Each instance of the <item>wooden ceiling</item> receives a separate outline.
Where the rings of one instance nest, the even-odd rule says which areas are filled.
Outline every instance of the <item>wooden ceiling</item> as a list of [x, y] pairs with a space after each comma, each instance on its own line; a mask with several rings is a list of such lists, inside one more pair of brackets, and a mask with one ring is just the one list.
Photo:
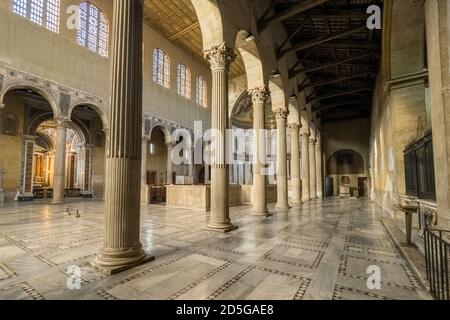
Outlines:
[[[157, 31], [206, 65], [203, 55], [203, 43], [201, 30], [195, 10], [190, 0], [144, 0], [144, 22]], [[231, 66], [230, 76], [233, 78], [242, 74], [245, 72], [244, 66], [241, 59], [237, 59]]]
[[[312, 104], [312, 109], [323, 122], [334, 121], [350, 118], [369, 117], [375, 80], [379, 67], [379, 61], [381, 42], [381, 31], [367, 29], [367, 8], [371, 5], [378, 5], [381, 9], [383, 0], [272, 0], [272, 5], [264, 16], [259, 21], [260, 32], [263, 32], [276, 22], [282, 22], [289, 36], [278, 50], [278, 55], [280, 59], [288, 55], [297, 55], [298, 63], [290, 70], [290, 77], [295, 78], [302, 73], [307, 73], [308, 80], [299, 84], [299, 92], [306, 89], [314, 91], [307, 98], [307, 102]], [[269, 14], [273, 10], [276, 14]]]

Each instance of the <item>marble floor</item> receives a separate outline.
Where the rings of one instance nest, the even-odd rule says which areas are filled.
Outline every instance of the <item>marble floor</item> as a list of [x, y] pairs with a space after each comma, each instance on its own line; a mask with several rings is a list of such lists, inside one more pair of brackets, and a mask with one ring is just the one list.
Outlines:
[[[312, 201], [287, 212], [278, 212], [272, 207], [273, 215], [268, 218], [252, 217], [250, 207], [236, 207], [231, 209], [232, 220], [239, 226], [238, 230], [227, 235], [213, 233], [203, 230], [209, 215], [204, 213], [186, 210], [169, 209], [161, 206], [142, 206], [141, 234], [144, 247], [157, 260], [119, 274], [108, 277], [94, 270], [89, 264], [102, 244], [103, 214], [104, 203], [99, 201], [75, 202], [55, 206], [39, 202], [0, 206], [0, 299], [241, 299], [295, 300], [310, 299], [340, 300], [355, 299], [430, 299], [389, 237], [380, 221], [378, 207], [367, 200], [333, 199]], [[381, 290], [369, 290], [367, 283], [369, 266], [378, 266], [381, 271]], [[67, 206], [72, 213], [79, 209], [80, 218], [67, 214]], [[75, 279], [80, 279], [80, 289], [74, 288]], [[80, 278], [76, 278], [74, 270], [79, 271]]]

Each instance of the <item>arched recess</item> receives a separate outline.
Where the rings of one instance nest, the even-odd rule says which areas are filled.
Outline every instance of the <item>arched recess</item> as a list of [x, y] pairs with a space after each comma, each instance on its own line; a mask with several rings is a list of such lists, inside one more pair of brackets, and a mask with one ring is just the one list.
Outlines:
[[72, 118], [73, 112], [75, 108], [80, 107], [88, 107], [97, 113], [101, 120], [104, 131], [105, 130], [109, 129], [109, 119], [107, 114], [104, 110], [104, 109], [97, 105], [90, 102], [77, 102], [73, 104], [72, 104], [69, 109], [68, 114], [69, 119]]
[[359, 153], [354, 150], [350, 149], [344, 149], [336, 152], [328, 159], [327, 168], [327, 173], [330, 175], [365, 175], [365, 168], [364, 159]]
[[57, 99], [53, 95], [53, 94], [41, 88], [27, 84], [11, 84], [4, 87], [0, 94], [0, 106], [4, 106], [4, 99], [7, 94], [15, 90], [30, 90], [40, 95], [47, 101], [51, 108], [55, 117], [61, 116], [61, 111], [59, 107], [58, 108], [58, 103]]
[[161, 124], [156, 124], [158, 125], [154, 125], [150, 130], [149, 134], [149, 138], [153, 137], [152, 136], [152, 134], [155, 129], [159, 129], [163, 133], [165, 140], [166, 143], [168, 143], [172, 142], [172, 136], [171, 132], [169, 128]]

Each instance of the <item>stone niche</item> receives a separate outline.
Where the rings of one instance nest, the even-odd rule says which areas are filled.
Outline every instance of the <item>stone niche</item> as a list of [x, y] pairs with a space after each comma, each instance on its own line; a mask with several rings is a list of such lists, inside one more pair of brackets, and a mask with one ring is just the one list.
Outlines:
[[[210, 202], [211, 196], [211, 187], [208, 185], [172, 185], [167, 186], [166, 205], [167, 207], [172, 208], [186, 209], [204, 211], [210, 211], [211, 206]], [[248, 205], [252, 203], [251, 196], [252, 185], [230, 185], [229, 192], [229, 206]], [[268, 202], [271, 203], [276, 202], [276, 185], [268, 186]]]

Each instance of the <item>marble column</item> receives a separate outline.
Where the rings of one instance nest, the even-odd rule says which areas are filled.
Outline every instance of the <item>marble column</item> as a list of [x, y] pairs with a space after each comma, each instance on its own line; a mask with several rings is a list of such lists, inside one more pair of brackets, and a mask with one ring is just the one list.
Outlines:
[[148, 156], [149, 138], [145, 136], [142, 138], [141, 165], [141, 202], [145, 204], [150, 204], [151, 202], [151, 188], [148, 184], [147, 173], [147, 164]]
[[275, 208], [285, 210], [290, 208], [288, 200], [288, 188], [287, 165], [287, 142], [286, 131], [287, 119], [289, 112], [287, 108], [282, 107], [275, 110], [274, 113], [276, 118], [277, 126], [277, 193], [277, 204]]
[[59, 117], [55, 119], [56, 125], [56, 142], [54, 166], [53, 189], [53, 197], [52, 204], [59, 204], [64, 202], [65, 183], [66, 169], [66, 148], [67, 128], [69, 121], [69, 119], [63, 117]]
[[204, 169], [205, 174], [204, 176], [205, 184], [209, 184], [210, 182], [210, 178], [209, 173], [210, 169], [209, 165], [205, 164]]
[[309, 139], [310, 135], [308, 130], [301, 130], [301, 143], [302, 147], [301, 154], [301, 164], [302, 186], [302, 201], [305, 202], [311, 200], [310, 193], [310, 165], [309, 160], [310, 162], [309, 155]]
[[142, 140], [142, 144], [141, 171], [141, 186], [143, 186], [147, 185], [147, 166], [148, 154], [148, 150], [149, 142], [148, 137], [143, 137]]
[[129, 1], [115, 0], [113, 8], [112, 58], [110, 131], [107, 146], [106, 189], [105, 214], [105, 233], [103, 245], [93, 264], [99, 269], [109, 274], [120, 272], [152, 259], [143, 250], [140, 240], [140, 198], [142, 139], [142, 72], [142, 40], [143, 18], [143, 1]]
[[229, 167], [226, 161], [226, 156], [227, 142], [226, 131], [228, 128], [228, 78], [229, 66], [235, 57], [233, 51], [226, 46], [225, 42], [204, 52], [206, 59], [210, 62], [212, 73], [212, 117], [211, 126], [213, 130], [212, 146], [211, 165], [212, 169], [211, 176], [211, 216], [207, 229], [212, 231], [225, 232], [229, 232], [238, 228], [232, 224], [229, 214]]
[[265, 87], [260, 87], [249, 90], [249, 93], [252, 99], [253, 107], [253, 128], [254, 132], [253, 136], [254, 140], [253, 142], [254, 146], [253, 151], [253, 186], [252, 191], [253, 213], [254, 215], [263, 216], [268, 216], [269, 212], [267, 206], [267, 178], [265, 170], [266, 154], [265, 119], [265, 104], [270, 94], [269, 90]]
[[319, 133], [317, 133], [316, 136], [315, 152], [316, 152], [315, 160], [316, 166], [316, 195], [318, 199], [322, 199], [323, 197], [323, 185], [322, 164], [322, 159], [321, 142], [321, 138]]
[[166, 143], [167, 149], [167, 173], [166, 182], [169, 186], [170, 185], [174, 184], [173, 177], [173, 164], [172, 157], [173, 149], [175, 145], [173, 142], [168, 142]]
[[315, 148], [316, 144], [316, 140], [314, 137], [310, 137], [309, 142], [309, 161], [310, 181], [310, 199], [316, 199], [317, 197], [316, 182], [316, 153]]
[[301, 124], [297, 123], [288, 125], [291, 131], [291, 178], [292, 196], [291, 203], [297, 205], [302, 203], [301, 186], [300, 163], [299, 138]]

